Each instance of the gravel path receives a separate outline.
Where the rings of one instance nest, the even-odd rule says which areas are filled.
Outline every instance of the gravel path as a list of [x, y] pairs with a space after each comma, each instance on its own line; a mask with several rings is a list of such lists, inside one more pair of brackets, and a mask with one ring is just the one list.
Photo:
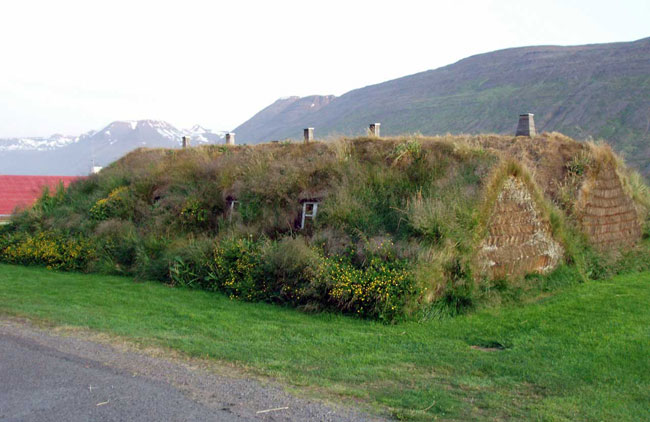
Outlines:
[[137, 350], [132, 345], [97, 334], [71, 329], [49, 329], [36, 327], [28, 322], [8, 317], [0, 317], [0, 420], [5, 421], [204, 421], [380, 421], [384, 420], [333, 404], [291, 396], [278, 384], [247, 378], [235, 369], [201, 360], [182, 358], [158, 349]]

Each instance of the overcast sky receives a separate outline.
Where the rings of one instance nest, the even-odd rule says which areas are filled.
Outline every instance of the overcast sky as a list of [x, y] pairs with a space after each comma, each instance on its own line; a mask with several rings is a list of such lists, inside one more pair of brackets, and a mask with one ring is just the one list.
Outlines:
[[635, 40], [650, 36], [650, 1], [559, 0], [538, 2], [485, 0], [479, 1], [339, 0], [307, 1], [144, 1], [0, 0], [0, 137], [43, 136], [58, 133], [73, 135], [102, 127], [114, 120], [151, 119], [165, 120], [181, 128], [198, 123], [214, 130], [232, 129], [281, 96], [327, 94], [341, 95], [349, 90], [449, 64], [474, 54], [523, 45], [568, 45]]

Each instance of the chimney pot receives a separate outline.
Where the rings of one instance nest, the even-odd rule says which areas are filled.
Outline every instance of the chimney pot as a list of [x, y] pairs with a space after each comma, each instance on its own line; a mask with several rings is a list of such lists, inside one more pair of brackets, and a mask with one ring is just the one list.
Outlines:
[[380, 136], [380, 128], [381, 124], [379, 123], [373, 123], [369, 125], [369, 129], [371, 136], [381, 137]]
[[519, 114], [519, 120], [515, 136], [521, 136], [534, 137], [536, 136], [536, 132], [534, 120], [534, 114], [531, 113]]
[[314, 128], [305, 128], [304, 131], [304, 139], [305, 143], [307, 143], [313, 141], [314, 137]]

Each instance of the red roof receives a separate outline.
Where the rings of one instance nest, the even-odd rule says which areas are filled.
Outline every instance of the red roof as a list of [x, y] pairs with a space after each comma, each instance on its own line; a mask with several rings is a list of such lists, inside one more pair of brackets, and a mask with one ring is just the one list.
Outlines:
[[31, 206], [41, 195], [44, 187], [48, 186], [51, 192], [55, 191], [61, 181], [66, 188], [72, 182], [81, 178], [80, 177], [68, 176], [12, 176], [0, 175], [0, 215], [6, 215], [10, 214], [18, 207], [24, 207]]

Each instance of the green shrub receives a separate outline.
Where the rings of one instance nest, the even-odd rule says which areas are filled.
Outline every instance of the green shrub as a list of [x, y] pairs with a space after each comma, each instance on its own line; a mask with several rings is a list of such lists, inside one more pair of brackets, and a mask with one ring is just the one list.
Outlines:
[[180, 213], [180, 218], [181, 224], [187, 228], [201, 228], [208, 225], [209, 211], [201, 201], [195, 198], [189, 198], [185, 203]]
[[247, 300], [264, 300], [269, 292], [257, 285], [261, 279], [261, 242], [248, 238], [227, 239], [218, 244], [214, 251], [214, 257], [209, 274], [207, 278], [212, 289], [221, 291], [233, 298], [241, 298]]
[[572, 178], [584, 176], [588, 168], [593, 165], [593, 158], [591, 154], [587, 151], [583, 150], [564, 165], [570, 177]]
[[27, 265], [43, 265], [51, 269], [72, 270], [86, 270], [89, 263], [96, 258], [95, 245], [87, 239], [81, 238], [66, 238], [63, 234], [50, 231], [44, 231], [33, 235], [27, 235], [23, 233], [19, 233], [3, 236], [0, 246], [0, 258], [5, 262]]
[[409, 225], [413, 233], [421, 239], [432, 244], [442, 244], [444, 240], [451, 240], [455, 242], [461, 242], [469, 238], [476, 225], [475, 218], [472, 214], [472, 207], [468, 200], [459, 195], [451, 196], [428, 195], [424, 196], [419, 192], [409, 200], [405, 213]]
[[355, 263], [357, 256], [351, 249], [346, 257], [326, 257], [300, 237], [287, 237], [276, 240], [245, 238], [227, 238], [215, 243], [209, 239], [194, 241], [184, 245], [169, 257], [169, 273], [172, 282], [177, 285], [220, 291], [231, 297], [251, 301], [263, 301], [301, 307], [306, 310], [336, 310], [366, 318], [376, 318], [387, 322], [404, 317], [410, 301], [418, 300], [420, 293], [416, 287], [407, 261], [399, 260], [385, 250], [366, 251], [363, 263]]
[[468, 265], [455, 258], [444, 264], [443, 270], [447, 283], [440, 298], [434, 306], [443, 306], [449, 314], [454, 315], [461, 314], [472, 308], [475, 304], [475, 283], [472, 279], [471, 274], [468, 268]]
[[420, 143], [417, 139], [410, 139], [406, 141], [397, 145], [394, 149], [391, 155], [393, 160], [394, 165], [408, 159], [412, 161], [422, 159], [422, 147]]
[[44, 187], [41, 195], [38, 199], [34, 206], [34, 209], [46, 214], [50, 213], [54, 210], [59, 206], [64, 203], [66, 198], [65, 193], [65, 189], [63, 183], [59, 182], [53, 195], [50, 195], [50, 190], [48, 186]]
[[100, 223], [95, 230], [95, 240], [97, 244], [98, 254], [97, 271], [110, 274], [132, 274], [134, 265], [136, 261], [137, 251], [141, 242], [140, 237], [133, 222], [114, 219], [109, 219]]
[[128, 188], [125, 186], [121, 186], [112, 190], [106, 198], [99, 199], [92, 207], [89, 211], [91, 216], [95, 219], [101, 221], [110, 218], [128, 218], [132, 213], [132, 202]]
[[177, 243], [171, 246], [167, 254], [169, 258], [169, 271], [172, 284], [186, 287], [208, 289], [215, 288], [211, 285], [210, 270], [213, 264], [213, 260], [215, 245], [215, 240], [208, 238], [203, 238], [197, 239], [191, 238], [185, 241]]
[[612, 270], [613, 274], [621, 274], [646, 271], [650, 270], [650, 241], [646, 238], [637, 246], [624, 251], [621, 255], [612, 265]]
[[378, 257], [373, 257], [361, 268], [354, 266], [349, 259], [342, 257], [328, 259], [326, 264], [327, 282], [331, 289], [328, 295], [333, 307], [338, 310], [368, 318], [376, 318], [383, 321], [391, 321], [403, 317], [409, 301], [419, 296], [412, 273], [407, 262], [395, 260], [391, 261], [386, 261]]
[[327, 295], [327, 285], [323, 281], [323, 261], [318, 252], [307, 244], [305, 238], [288, 236], [276, 242], [268, 242], [261, 251], [262, 255], [261, 263], [264, 280], [262, 288], [267, 292], [265, 300], [276, 303], [291, 304], [304, 307], [312, 310], [325, 308], [327, 304], [322, 302]]
[[156, 236], [152, 234], [141, 236], [142, 240], [137, 245], [134, 267], [134, 274], [138, 279], [147, 280], [154, 280], [164, 282], [170, 282], [171, 280], [169, 271], [171, 258], [168, 255], [168, 248], [171, 243], [169, 239]]

